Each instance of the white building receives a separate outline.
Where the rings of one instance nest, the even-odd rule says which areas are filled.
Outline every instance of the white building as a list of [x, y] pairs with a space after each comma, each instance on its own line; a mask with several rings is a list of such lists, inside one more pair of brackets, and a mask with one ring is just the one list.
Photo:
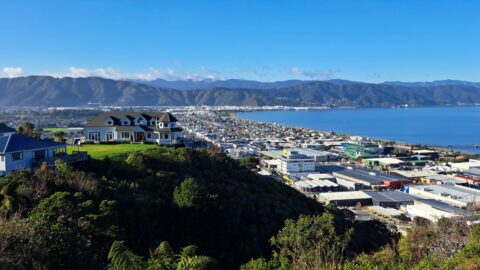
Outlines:
[[42, 140], [34, 138], [15, 134], [11, 134], [11, 135], [0, 137], [0, 176], [10, 172], [30, 168], [37, 168], [44, 162], [51, 166], [55, 160], [60, 159], [69, 162], [84, 160], [87, 158], [86, 152], [73, 155], [66, 155], [66, 144], [55, 142], [48, 140]]
[[418, 196], [424, 198], [428, 198], [433, 199], [461, 208], [466, 208], [470, 206], [475, 202], [476, 205], [480, 205], [480, 191], [476, 189], [466, 187], [457, 185], [445, 184], [439, 185], [409, 185], [407, 189], [408, 193], [412, 195]]
[[315, 157], [309, 156], [303, 154], [299, 154], [298, 151], [288, 150], [284, 150], [283, 155], [280, 156], [280, 166], [279, 170], [282, 174], [294, 176], [298, 176], [305, 175], [311, 173], [315, 171]]
[[169, 145], [176, 144], [182, 136], [183, 129], [178, 126], [177, 120], [172, 114], [163, 112], [152, 113], [122, 112], [104, 112], [90, 120], [85, 126], [84, 133], [86, 141], [95, 142], [126, 142], [135, 143], [150, 142], [165, 145]]

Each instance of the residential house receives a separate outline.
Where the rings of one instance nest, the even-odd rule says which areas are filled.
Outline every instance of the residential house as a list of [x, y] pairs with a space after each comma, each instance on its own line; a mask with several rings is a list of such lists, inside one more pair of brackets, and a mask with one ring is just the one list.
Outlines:
[[166, 145], [170, 145], [177, 144], [182, 137], [183, 129], [178, 126], [178, 121], [171, 113], [165, 112], [156, 112], [152, 113], [142, 112], [104, 112], [89, 121], [85, 126], [84, 133], [87, 142], [117, 142], [140, 143], [148, 142]]
[[0, 137], [7, 136], [15, 133], [17, 131], [14, 129], [9, 127], [3, 123], [0, 123]]
[[71, 162], [84, 160], [88, 158], [86, 152], [83, 152], [72, 155], [67, 155], [65, 144], [47, 140], [43, 140], [31, 137], [15, 134], [11, 134], [7, 136], [0, 137], [0, 176], [13, 171], [31, 168], [35, 169], [40, 167], [41, 164], [45, 162], [48, 165], [53, 165], [55, 160], [61, 159], [66, 162]]

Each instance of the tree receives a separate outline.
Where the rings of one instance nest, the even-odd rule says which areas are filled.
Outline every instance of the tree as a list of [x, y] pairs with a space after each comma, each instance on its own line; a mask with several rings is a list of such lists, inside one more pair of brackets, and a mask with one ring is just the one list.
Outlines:
[[176, 255], [172, 251], [169, 243], [165, 241], [160, 244], [153, 253], [151, 253], [148, 261], [146, 262], [139, 256], [135, 254], [128, 249], [123, 241], [115, 241], [112, 245], [108, 257], [110, 262], [109, 269], [116, 270], [140, 270], [144, 269], [151, 270], [205, 270], [211, 265], [215, 263], [213, 259], [207, 256], [200, 256], [196, 254], [198, 249], [194, 244], [183, 248], [181, 253]]
[[29, 136], [33, 136], [34, 135], [35, 125], [30, 122], [24, 122], [18, 127], [17, 128], [17, 133], [21, 134], [22, 135]]
[[205, 198], [202, 186], [195, 179], [191, 178], [186, 178], [180, 185], [175, 188], [173, 196], [173, 200], [178, 207], [185, 208], [199, 208], [201, 204], [203, 199]]
[[305, 270], [312, 269], [333, 269], [338, 268], [342, 264], [344, 257], [344, 252], [348, 244], [352, 231], [348, 230], [344, 232], [337, 232], [334, 215], [330, 213], [324, 213], [323, 215], [309, 216], [301, 216], [296, 220], [287, 220], [283, 229], [275, 236], [271, 240], [272, 245], [278, 248], [280, 254], [290, 259], [292, 264], [292, 269], [301, 269]]
[[66, 133], [63, 131], [58, 131], [53, 133], [53, 138], [54, 136], [55, 141], [59, 142], [63, 142], [65, 141], [65, 137]]
[[146, 264], [141, 257], [128, 250], [125, 245], [123, 241], [115, 241], [112, 245], [108, 255], [108, 259], [110, 260], [110, 269], [115, 270], [141, 270], [146, 268]]
[[240, 166], [251, 170], [256, 169], [257, 165], [259, 164], [259, 160], [257, 157], [251, 156], [246, 156], [248, 157], [243, 157], [240, 161]]

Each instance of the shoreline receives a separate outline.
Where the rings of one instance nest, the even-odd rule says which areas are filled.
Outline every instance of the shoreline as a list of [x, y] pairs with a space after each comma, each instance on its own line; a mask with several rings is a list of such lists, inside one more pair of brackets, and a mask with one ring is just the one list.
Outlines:
[[[364, 137], [369, 139], [380, 144], [389, 145], [397, 145], [405, 147], [421, 147], [430, 149], [445, 153], [456, 152], [471, 157], [480, 157], [480, 153], [470, 152], [460, 149], [450, 148], [448, 144], [444, 146], [421, 143], [414, 143], [402, 141], [392, 140], [370, 136], [364, 136], [346, 133], [333, 131], [334, 130], [329, 131], [321, 129], [309, 128], [298, 126], [289, 125], [276, 122], [267, 122], [251, 119], [247, 119], [239, 115], [239, 113], [244, 113], [255, 112], [257, 111], [236, 111], [232, 113], [236, 119], [240, 119], [245, 121], [260, 122], [258, 123], [279, 125], [291, 128], [312, 131], [316, 131], [324, 133], [329, 133], [334, 132], [335, 134], [345, 138], [350, 137]], [[400, 108], [380, 108], [383, 109], [402, 109]], [[431, 107], [414, 107], [417, 108], [433, 108]], [[480, 107], [478, 106], [462, 106], [465, 107]], [[291, 110], [275, 110], [278, 111], [293, 111]], [[470, 149], [480, 149], [474, 146]], [[379, 108], [370, 108], [373, 109], [381, 109]], [[259, 111], [266, 111], [264, 110], [256, 110]], [[275, 111], [274, 109], [269, 111]]]

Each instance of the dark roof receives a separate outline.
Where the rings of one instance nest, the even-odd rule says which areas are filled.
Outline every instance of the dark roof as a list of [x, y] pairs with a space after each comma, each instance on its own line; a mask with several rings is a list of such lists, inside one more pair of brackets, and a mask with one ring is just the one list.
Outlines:
[[153, 118], [157, 118], [161, 122], [165, 123], [174, 122], [178, 121], [173, 115], [168, 112], [104, 112], [89, 120], [86, 126], [89, 127], [101, 127], [106, 126], [106, 121], [110, 118], [115, 121], [113, 126], [120, 126], [120, 120], [126, 118], [132, 121], [137, 118], [142, 117], [149, 122]]
[[171, 114], [169, 113], [164, 113], [163, 117], [159, 118], [159, 121], [164, 123], [177, 122], [179, 121]]
[[171, 128], [157, 128], [153, 126], [137, 125], [139, 126], [115, 126], [115, 131], [118, 132], [131, 132], [135, 130], [136, 129], [140, 129], [144, 131], [151, 132], [179, 132], [183, 130], [183, 129], [179, 127]]
[[3, 123], [0, 123], [0, 133], [4, 133], [15, 132], [15, 129], [14, 129], [10, 127], [9, 127]]
[[395, 177], [391, 175], [388, 175], [378, 171], [372, 171], [368, 170], [358, 167], [352, 167], [352, 169], [347, 169], [339, 171], [334, 172], [334, 174], [338, 174], [341, 178], [342, 175], [348, 177], [367, 182], [372, 185], [380, 185], [384, 182], [395, 182], [400, 181], [399, 178]]
[[374, 200], [380, 202], [413, 202], [414, 198], [412, 195], [399, 191], [379, 191], [381, 192], [375, 191], [363, 191], [367, 194]]
[[29, 150], [40, 149], [65, 146], [65, 144], [48, 140], [43, 140], [21, 135], [13, 134], [8, 136], [0, 137], [0, 153], [2, 154], [21, 151]]

